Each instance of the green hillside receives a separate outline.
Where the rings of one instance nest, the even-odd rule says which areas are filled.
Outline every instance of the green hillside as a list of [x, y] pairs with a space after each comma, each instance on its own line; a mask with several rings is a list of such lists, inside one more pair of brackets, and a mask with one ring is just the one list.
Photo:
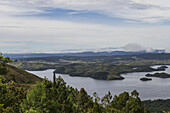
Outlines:
[[7, 80], [9, 81], [12, 80], [17, 83], [24, 84], [34, 84], [38, 82], [38, 81], [42, 81], [42, 78], [39, 77], [33, 74], [27, 72], [23, 70], [7, 64], [5, 64], [5, 66], [8, 72], [7, 74], [3, 74], [2, 77], [3, 75], [6, 79]]
[[15, 82], [15, 83], [22, 84], [34, 84], [40, 81], [42, 81], [42, 78], [38, 77], [35, 75], [27, 72], [21, 69], [15, 67], [8, 64], [6, 64], [12, 62], [9, 57], [4, 57], [3, 58], [2, 53], [0, 53], [0, 79], [3, 78], [5, 78], [6, 82], [11, 81], [11, 80]]

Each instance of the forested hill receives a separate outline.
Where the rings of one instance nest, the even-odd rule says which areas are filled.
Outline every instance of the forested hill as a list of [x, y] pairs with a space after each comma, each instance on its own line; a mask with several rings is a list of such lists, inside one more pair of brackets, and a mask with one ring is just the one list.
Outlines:
[[4, 67], [0, 66], [1, 69], [0, 69], [2, 72], [2, 68], [6, 68], [7, 74], [5, 71], [4, 73], [0, 72], [0, 75], [5, 77], [7, 81], [8, 79], [9, 81], [12, 80], [17, 83], [24, 84], [34, 84], [40, 81], [42, 81], [42, 78], [39, 77], [33, 74], [29, 73], [26, 71], [15, 67], [7, 64], [6, 63]]
[[6, 82], [11, 81], [11, 80], [19, 84], [34, 84], [39, 81], [42, 81], [42, 79], [37, 76], [27, 72], [21, 69], [15, 67], [8, 64], [6, 64], [13, 61], [8, 57], [3, 57], [1, 53], [0, 54], [0, 79], [1, 81], [4, 77], [6, 81]]

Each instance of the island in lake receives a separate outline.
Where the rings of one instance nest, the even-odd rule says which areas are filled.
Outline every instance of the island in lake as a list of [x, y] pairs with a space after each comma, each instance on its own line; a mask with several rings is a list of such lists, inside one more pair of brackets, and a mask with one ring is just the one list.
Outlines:
[[151, 81], [153, 79], [144, 77], [139, 80], [143, 81]]
[[151, 66], [136, 66], [138, 67], [131, 66], [119, 65], [121, 66], [116, 65], [106, 64], [101, 64], [83, 63], [73, 63], [75, 64], [70, 64], [59, 67], [54, 71], [55, 73], [66, 74], [70, 75], [71, 76], [86, 77], [90, 77], [94, 79], [105, 80], [122, 80], [125, 78], [120, 75], [124, 73], [139, 72], [147, 72], [160, 71], [164, 71], [166, 67], [165, 66], [161, 66], [155, 69], [150, 67]]
[[170, 78], [170, 74], [164, 73], [155, 73], [153, 74], [146, 74], [145, 76], [149, 77], [153, 77], [166, 78]]

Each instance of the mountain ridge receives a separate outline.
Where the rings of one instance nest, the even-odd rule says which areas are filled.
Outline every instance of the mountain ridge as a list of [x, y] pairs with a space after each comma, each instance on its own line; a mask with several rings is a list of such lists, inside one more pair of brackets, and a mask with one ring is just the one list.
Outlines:
[[155, 50], [151, 52], [148, 52], [144, 50], [143, 51], [139, 51], [135, 52], [131, 51], [107, 51], [97, 52], [93, 51], [79, 52], [73, 53], [75, 52], [69, 53], [70, 52], [66, 53], [15, 53], [11, 54], [9, 53], [3, 54], [4, 57], [8, 56], [12, 59], [23, 58], [41, 57], [59, 56], [76, 56], [81, 57], [85, 56], [83, 57], [92, 56], [107, 56], [122, 55], [136, 55], [150, 53], [166, 53], [165, 50]]

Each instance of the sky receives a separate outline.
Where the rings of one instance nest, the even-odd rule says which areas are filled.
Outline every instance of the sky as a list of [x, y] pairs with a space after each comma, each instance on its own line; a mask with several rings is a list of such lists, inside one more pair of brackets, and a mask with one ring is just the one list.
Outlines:
[[54, 53], [66, 51], [81, 50], [86, 50], [105, 48], [121, 48], [129, 50], [136, 51], [143, 49], [151, 50], [152, 48], [157, 49], [166, 49], [168, 53], [170, 50], [170, 1], [168, 0], [0, 0], [0, 52], [5, 53]]

